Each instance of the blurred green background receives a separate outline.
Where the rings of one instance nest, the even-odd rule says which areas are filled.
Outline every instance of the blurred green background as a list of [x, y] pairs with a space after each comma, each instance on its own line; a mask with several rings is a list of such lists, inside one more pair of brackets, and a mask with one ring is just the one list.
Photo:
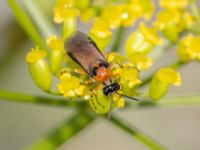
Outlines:
[[[122, 111], [116, 113], [164, 145], [171, 150], [200, 150], [200, 145], [199, 141], [200, 137], [200, 120], [199, 116], [200, 112], [200, 107], [196, 106], [192, 107], [185, 107], [157, 108], [153, 108]], [[71, 109], [60, 108], [38, 105], [34, 105], [11, 102], [4, 101], [0, 101], [0, 150], [18, 150], [29, 144], [63, 122], [75, 111]], [[0, 89], [32, 94], [46, 95], [35, 86], [30, 77], [25, 59], [26, 54], [35, 44], [30, 41], [16, 20], [11, 10], [8, 5], [7, 1], [1, 0], [0, 3], [0, 83]], [[131, 139], [127, 134], [102, 119], [98, 119], [91, 125], [69, 141], [62, 145], [59, 149], [76, 150], [80, 149], [82, 150], [94, 149], [96, 150], [107, 149], [122, 150], [120, 149], [133, 150], [144, 150], [148, 148], [136, 141]], [[169, 94], [174, 95], [179, 94], [183, 95], [189, 93], [200, 93], [200, 69], [199, 64], [193, 63], [188, 65], [180, 70], [183, 80], [183, 85], [177, 88], [171, 88]], [[169, 64], [177, 59], [175, 53], [175, 47], [167, 53], [164, 58], [159, 59], [157, 65], [153, 67], [151, 71], [155, 70], [160, 66], [165, 66], [165, 64]], [[46, 0], [37, 0], [38, 4], [47, 16], [51, 19], [52, 17], [52, 7], [54, 3], [54, 0], [44, 1]], [[78, 29], [87, 33], [90, 27], [79, 25]], [[136, 30], [133, 26], [127, 33]]]

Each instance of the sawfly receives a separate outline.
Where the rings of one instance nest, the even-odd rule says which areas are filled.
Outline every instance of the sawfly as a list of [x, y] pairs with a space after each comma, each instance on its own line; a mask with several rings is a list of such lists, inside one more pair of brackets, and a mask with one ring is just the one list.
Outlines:
[[121, 88], [120, 84], [116, 82], [113, 82], [111, 76], [111, 67], [109, 63], [107, 61], [104, 56], [99, 49], [94, 41], [87, 35], [79, 31], [75, 31], [67, 40], [66, 38], [64, 45], [66, 53], [78, 64], [79, 64], [84, 71], [95, 81], [104, 85], [103, 91], [104, 95], [109, 96], [111, 96], [110, 108], [109, 115], [109, 119], [112, 111], [112, 102], [113, 104], [112, 94], [115, 93], [133, 100], [138, 100], [137, 98], [131, 97], [118, 93], [118, 92]]

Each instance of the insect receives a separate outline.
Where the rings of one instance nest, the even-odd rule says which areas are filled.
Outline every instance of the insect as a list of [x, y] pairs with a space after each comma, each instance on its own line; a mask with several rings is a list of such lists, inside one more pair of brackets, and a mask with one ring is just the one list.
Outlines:
[[[90, 37], [83, 33], [79, 31], [78, 31], [74, 33], [65, 41], [65, 50], [69, 56], [85, 70], [90, 76], [93, 79], [97, 82], [103, 83], [105, 87], [104, 86], [103, 91], [104, 95], [113, 97], [112, 96], [113, 93], [117, 93], [119, 95], [124, 96], [130, 99], [134, 100], [138, 100], [138, 99], [124, 95], [118, 93], [121, 87], [119, 83], [115, 82], [112, 82], [111, 75], [111, 67], [109, 63], [108, 63], [103, 55], [98, 48], [96, 44]], [[112, 107], [112, 103], [113, 101], [111, 97], [110, 111], [109, 115], [110, 113], [111, 115]]]

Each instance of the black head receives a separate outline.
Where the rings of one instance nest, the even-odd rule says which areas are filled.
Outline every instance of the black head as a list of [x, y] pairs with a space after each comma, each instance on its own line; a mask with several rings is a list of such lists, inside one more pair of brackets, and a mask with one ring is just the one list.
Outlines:
[[120, 87], [119, 83], [115, 82], [103, 88], [103, 91], [104, 95], [108, 96], [110, 94], [119, 90], [120, 88]]

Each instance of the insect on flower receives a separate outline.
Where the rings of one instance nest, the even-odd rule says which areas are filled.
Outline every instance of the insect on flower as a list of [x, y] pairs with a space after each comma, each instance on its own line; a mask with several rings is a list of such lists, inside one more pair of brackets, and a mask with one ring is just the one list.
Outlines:
[[103, 88], [103, 92], [105, 96], [111, 96], [110, 110], [108, 118], [109, 117], [110, 118], [112, 110], [112, 105], [113, 101], [112, 94], [115, 93], [133, 100], [138, 100], [137, 98], [131, 97], [118, 93], [118, 92], [121, 88], [120, 84], [116, 82], [112, 82], [111, 75], [111, 67], [109, 63], [108, 63], [103, 55], [100, 51], [95, 43], [90, 37], [83, 33], [79, 31], [78, 31], [74, 33], [65, 41], [65, 50], [69, 56], [85, 70], [95, 82], [102, 83], [105, 87]]

